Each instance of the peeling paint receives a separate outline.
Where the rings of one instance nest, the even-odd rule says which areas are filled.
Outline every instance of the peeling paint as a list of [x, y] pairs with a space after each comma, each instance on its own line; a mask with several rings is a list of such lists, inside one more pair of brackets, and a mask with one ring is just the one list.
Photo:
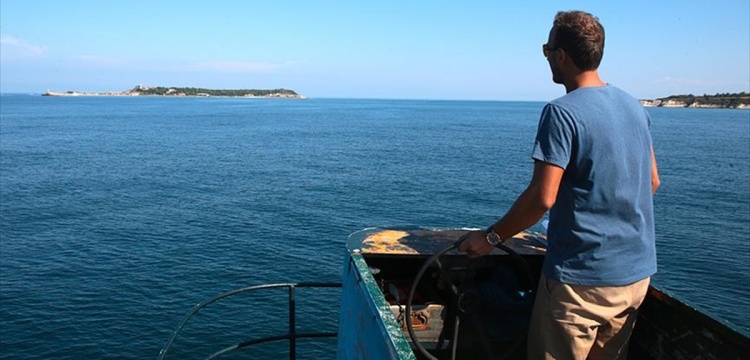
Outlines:
[[[416, 228], [414, 229], [371, 229], [366, 233], [357, 234], [362, 237], [358, 244], [353, 244], [359, 239], [353, 239], [349, 245], [353, 249], [360, 250], [364, 254], [393, 255], [412, 255], [429, 256], [436, 253], [459, 240], [460, 236], [466, 233], [466, 229], [452, 230], [433, 230]], [[540, 255], [546, 252], [546, 236], [540, 233], [522, 232], [503, 242], [504, 244], [520, 254], [529, 255]], [[492, 254], [499, 255], [505, 254], [501, 249], [494, 249]], [[458, 250], [451, 250], [446, 254], [458, 254]]]

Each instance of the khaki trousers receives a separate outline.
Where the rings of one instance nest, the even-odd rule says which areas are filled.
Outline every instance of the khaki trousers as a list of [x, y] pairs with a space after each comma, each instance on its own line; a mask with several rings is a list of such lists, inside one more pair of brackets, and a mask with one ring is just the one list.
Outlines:
[[571, 285], [561, 283], [542, 276], [539, 283], [529, 329], [527, 354], [529, 359], [627, 359], [627, 344], [636, 320], [638, 308], [643, 301], [648, 289], [650, 277], [628, 285], [607, 287]]

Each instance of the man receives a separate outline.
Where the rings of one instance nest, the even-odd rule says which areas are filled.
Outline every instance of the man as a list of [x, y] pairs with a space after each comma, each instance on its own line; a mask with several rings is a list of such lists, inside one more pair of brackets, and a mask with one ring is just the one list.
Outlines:
[[660, 184], [649, 130], [650, 118], [639, 102], [621, 90], [602, 81], [597, 72], [604, 49], [604, 30], [596, 17], [582, 11], [558, 12], [543, 51], [551, 69], [553, 82], [565, 85], [566, 95], [550, 102], [543, 109], [533, 150], [534, 168], [531, 181], [506, 214], [486, 230], [472, 231], [463, 236], [459, 250], [473, 258], [489, 253], [494, 245], [533, 225], [549, 210], [548, 245], [529, 330], [528, 353], [530, 359], [613, 359], [626, 357], [626, 346], [635, 321], [636, 311], [646, 294], [650, 278], [656, 271], [655, 239], [652, 196]]

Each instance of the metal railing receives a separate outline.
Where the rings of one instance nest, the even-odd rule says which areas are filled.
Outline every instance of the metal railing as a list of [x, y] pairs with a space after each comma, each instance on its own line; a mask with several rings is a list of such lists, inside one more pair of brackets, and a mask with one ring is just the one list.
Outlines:
[[238, 344], [227, 347], [209, 356], [207, 359], [213, 359], [230, 351], [247, 347], [253, 345], [274, 341], [289, 340], [289, 359], [296, 360], [296, 340], [304, 338], [328, 338], [337, 336], [337, 332], [327, 332], [297, 333], [296, 328], [296, 311], [295, 288], [328, 288], [341, 287], [342, 283], [326, 283], [310, 282], [308, 283], [291, 283], [269, 284], [248, 287], [230, 291], [217, 295], [198, 304], [186, 315], [176, 329], [163, 349], [159, 352], [159, 359], [165, 359], [168, 352], [177, 337], [190, 319], [202, 308], [219, 300], [236, 294], [266, 289], [281, 288], [288, 287], [288, 300], [289, 304], [288, 319], [288, 334], [266, 337], [245, 341]]

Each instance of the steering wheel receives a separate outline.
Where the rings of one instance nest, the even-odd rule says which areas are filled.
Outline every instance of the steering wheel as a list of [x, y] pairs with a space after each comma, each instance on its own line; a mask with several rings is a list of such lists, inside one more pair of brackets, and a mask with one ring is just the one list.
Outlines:
[[[407, 329], [415, 346], [428, 360], [439, 360], [423, 346], [416, 335], [410, 314], [412, 308], [414, 295], [421, 279], [427, 270], [433, 263], [437, 265], [440, 275], [446, 283], [450, 285], [450, 290], [457, 300], [458, 310], [454, 318], [454, 324], [451, 354], [451, 359], [456, 360], [457, 343], [460, 324], [460, 313], [472, 316], [471, 326], [477, 334], [482, 347], [486, 354], [488, 359], [496, 359], [491, 349], [490, 343], [485, 333], [485, 329], [482, 323], [481, 314], [477, 313], [476, 299], [467, 291], [460, 291], [458, 286], [452, 281], [450, 276], [440, 260], [448, 252], [455, 249], [461, 244], [460, 240], [429, 257], [419, 270], [412, 284], [405, 307]], [[526, 260], [510, 248], [500, 243], [495, 246], [509, 255], [519, 260], [520, 267], [517, 271], [518, 279], [524, 280], [529, 288], [522, 293], [532, 294], [532, 285], [530, 268]], [[497, 359], [501, 359], [511, 354], [525, 339], [526, 329], [524, 328], [516, 337], [512, 345]]]

